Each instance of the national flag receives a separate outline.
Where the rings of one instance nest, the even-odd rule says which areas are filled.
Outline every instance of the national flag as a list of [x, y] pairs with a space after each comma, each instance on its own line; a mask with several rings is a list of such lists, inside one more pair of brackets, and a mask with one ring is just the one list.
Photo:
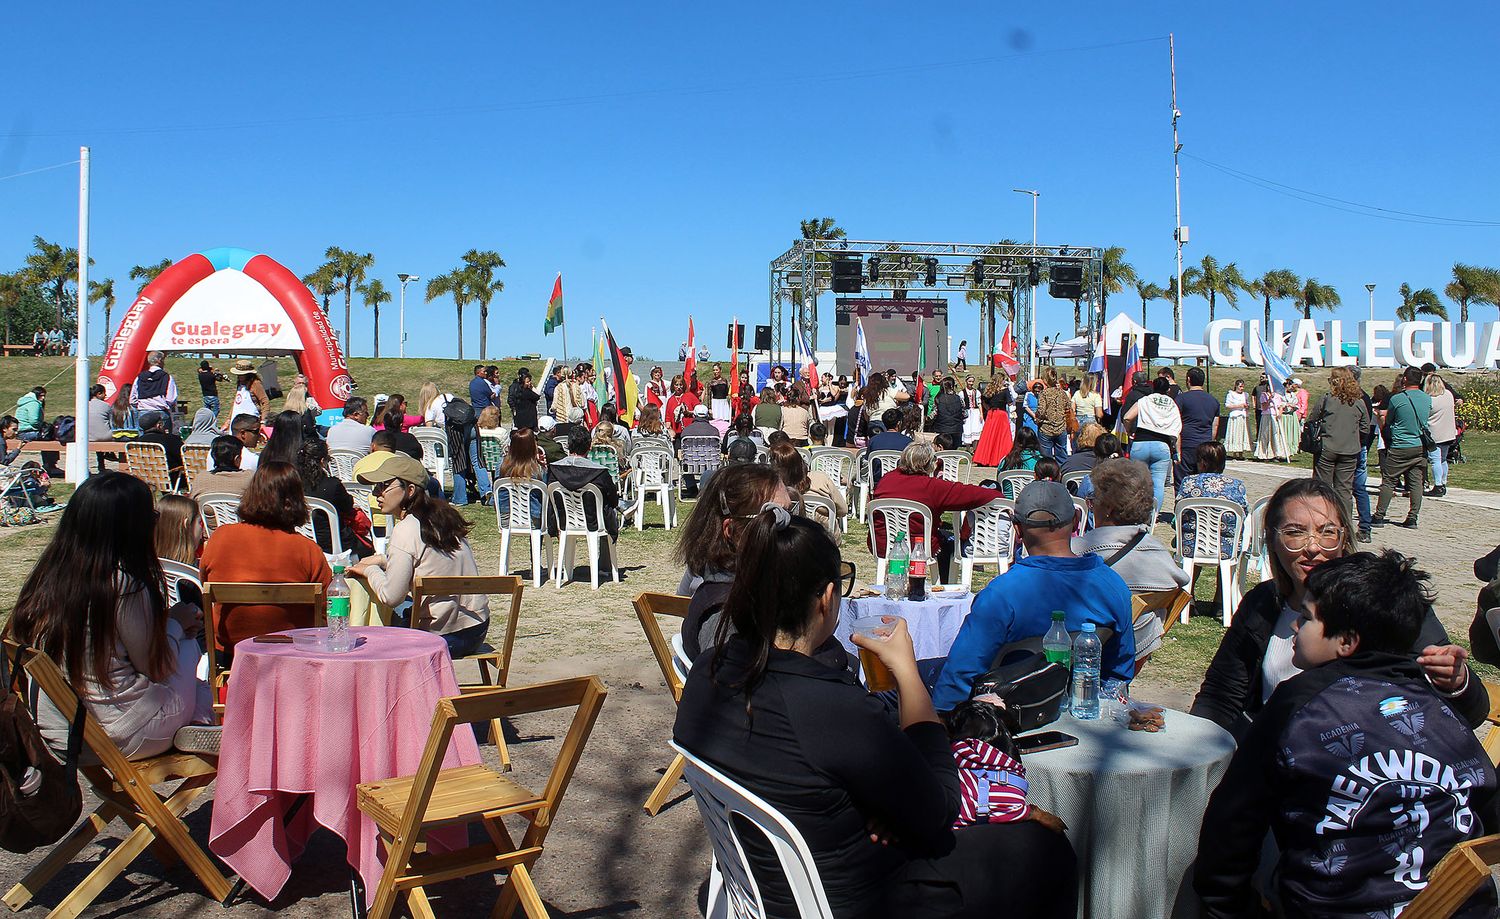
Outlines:
[[696, 370], [696, 346], [693, 320], [689, 315], [689, 333], [687, 341], [687, 353], [683, 373], [685, 380], [690, 380], [693, 374]]
[[919, 352], [917, 364], [917, 371], [919, 379], [927, 367], [927, 348], [925, 332], [925, 317], [919, 317]]
[[607, 325], [601, 317], [601, 323], [604, 333], [604, 348], [612, 375], [612, 388], [611, 397], [617, 409], [618, 417], [626, 426], [632, 426], [637, 402], [637, 389], [634, 377], [629, 370], [629, 366], [615, 341]]
[[808, 340], [804, 330], [798, 322], [796, 328], [796, 343], [798, 354], [793, 357], [801, 367], [807, 369], [808, 373], [809, 386], [815, 391], [820, 381], [820, 375], [818, 371], [815, 358], [808, 344]]
[[1112, 406], [1112, 393], [1109, 386], [1108, 357], [1102, 332], [1095, 350], [1095, 355], [1090, 365], [1089, 372], [1096, 375], [1098, 379], [1096, 390], [1101, 395], [1103, 411], [1109, 412]]
[[[1294, 374], [1284, 359], [1277, 355], [1265, 339], [1259, 339], [1254, 342], [1260, 351], [1261, 363], [1266, 372], [1272, 392], [1278, 394], [1285, 394], [1284, 382]], [[1255, 363], [1255, 354], [1256, 347], [1251, 347], [1250, 362]]]
[[597, 382], [597, 389], [607, 393], [607, 385], [608, 375], [607, 371], [610, 366], [603, 337], [599, 336], [597, 329], [593, 329], [594, 341], [593, 359], [594, 371]]
[[738, 354], [740, 348], [739, 333], [740, 328], [736, 316], [732, 320], [730, 329], [732, 338], [731, 351], [731, 371], [729, 383], [729, 391], [732, 402], [737, 403], [739, 391]]
[[1016, 358], [1016, 344], [1012, 330], [1012, 326], [1008, 323], [994, 358], [994, 363], [1014, 378], [1019, 372], [1020, 366]]
[[555, 281], [553, 290], [550, 298], [544, 323], [544, 334], [550, 334], [563, 324], [563, 297], [561, 279], [561, 273], [559, 272]]
[[856, 319], [856, 334], [854, 354], [857, 382], [862, 386], [867, 380], [872, 368], [872, 363], [867, 341], [861, 320]]
[[[1129, 339], [1129, 346], [1124, 356], [1124, 368], [1121, 379], [1122, 401], [1129, 390], [1134, 373], [1143, 368], [1139, 353], [1135, 336], [1131, 335]], [[1115, 425], [1115, 433], [1125, 432], [1125, 413], [1121, 411], [1116, 418]]]

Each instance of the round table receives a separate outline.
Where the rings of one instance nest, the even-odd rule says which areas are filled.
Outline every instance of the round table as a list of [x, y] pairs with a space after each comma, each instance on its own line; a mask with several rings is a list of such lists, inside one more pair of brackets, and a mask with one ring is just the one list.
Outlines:
[[1209, 797], [1225, 773], [1236, 744], [1230, 734], [1212, 722], [1182, 712], [1166, 710], [1166, 730], [1155, 734], [1133, 731], [1109, 718], [1080, 722], [1066, 713], [1046, 730], [1058, 730], [1079, 738], [1076, 746], [1024, 756], [1029, 802], [1057, 815], [1068, 825], [1068, 835], [1078, 856], [1080, 884], [1079, 917], [1157, 919], [1200, 915], [1201, 908], [1191, 886], [1190, 874]]
[[853, 621], [869, 616], [892, 615], [905, 619], [912, 638], [916, 660], [945, 658], [972, 606], [973, 595], [966, 592], [958, 596], [929, 595], [924, 601], [890, 600], [880, 597], [842, 599], [835, 635], [852, 655], [859, 651], [850, 639]]
[[[349, 863], [363, 879], [367, 897], [373, 897], [382, 872], [375, 824], [356, 807], [357, 784], [413, 774], [419, 768], [438, 700], [460, 694], [446, 645], [440, 636], [419, 630], [362, 626], [351, 630], [358, 647], [344, 654], [244, 639], [235, 646], [210, 832], [210, 849], [268, 901], [279, 895], [316, 824], [329, 828], [346, 841]], [[473, 731], [464, 725], [454, 732], [442, 767], [451, 768], [481, 762]], [[434, 840], [440, 849], [465, 845], [461, 828], [455, 838]], [[289, 822], [286, 814], [304, 797], [308, 799]]]

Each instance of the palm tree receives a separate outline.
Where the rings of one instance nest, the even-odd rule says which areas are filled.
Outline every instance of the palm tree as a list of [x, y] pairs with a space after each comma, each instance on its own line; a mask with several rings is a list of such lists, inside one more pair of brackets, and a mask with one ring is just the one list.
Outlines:
[[362, 296], [364, 305], [368, 308], [373, 308], [373, 356], [379, 359], [379, 313], [380, 305], [391, 301], [392, 296], [385, 288], [382, 281], [377, 278], [362, 285], [358, 288]]
[[1404, 322], [1414, 321], [1418, 315], [1431, 315], [1446, 321], [1448, 317], [1446, 308], [1431, 287], [1413, 291], [1409, 284], [1403, 283], [1399, 290], [1402, 301], [1396, 310], [1397, 318]]
[[487, 325], [489, 304], [494, 295], [504, 290], [504, 282], [494, 277], [495, 270], [507, 266], [502, 257], [495, 251], [470, 249], [463, 257], [465, 272], [469, 279], [471, 299], [479, 304], [481, 316], [479, 354], [481, 361], [487, 357]]
[[457, 315], [457, 333], [458, 359], [463, 360], [463, 334], [462, 315], [464, 305], [472, 300], [472, 285], [470, 277], [464, 268], [458, 268], [448, 273], [434, 277], [428, 283], [426, 289], [426, 302], [431, 301], [445, 295], [451, 296], [455, 304]]
[[161, 273], [172, 266], [172, 259], [164, 258], [160, 261], [149, 265], [136, 265], [130, 269], [130, 280], [138, 280], [139, 284], [135, 289], [135, 294], [137, 298], [144, 290]]
[[1268, 335], [1271, 321], [1271, 304], [1273, 300], [1293, 299], [1302, 286], [1302, 280], [1288, 269], [1274, 269], [1266, 272], [1246, 286], [1246, 291], [1263, 299], [1264, 307], [1263, 335]]
[[302, 281], [315, 295], [321, 299], [323, 311], [325, 315], [329, 314], [331, 297], [343, 289], [339, 280], [336, 269], [332, 262], [328, 262], [312, 272], [302, 277]]
[[1147, 305], [1149, 301], [1157, 299], [1170, 299], [1164, 289], [1154, 283], [1144, 282], [1137, 280], [1133, 283], [1134, 291], [1141, 300], [1141, 323], [1143, 327], [1149, 327], [1147, 323]]
[[846, 233], [844, 229], [838, 226], [835, 219], [830, 217], [805, 219], [800, 222], [801, 238], [811, 240], [829, 240], [846, 238]]
[[1216, 259], [1209, 255], [1205, 255], [1200, 262], [1196, 279], [1190, 288], [1187, 282], [1187, 273], [1184, 271], [1184, 294], [1193, 294], [1205, 297], [1209, 303], [1209, 322], [1214, 322], [1216, 311], [1217, 299], [1222, 296], [1230, 306], [1237, 309], [1237, 301], [1239, 292], [1247, 289], [1249, 285], [1235, 263], [1220, 266]]
[[1293, 298], [1302, 310], [1304, 319], [1311, 319], [1311, 312], [1313, 308], [1317, 308], [1332, 311], [1341, 305], [1341, 298], [1335, 289], [1329, 285], [1323, 285], [1314, 278], [1308, 278]]
[[[1174, 275], [1169, 278], [1162, 298], [1173, 303], [1173, 330], [1181, 327], [1181, 313], [1182, 305], [1181, 300], [1178, 296], [1178, 277]], [[1190, 266], [1183, 270], [1181, 278], [1181, 289], [1183, 297], [1195, 293], [1201, 284], [1201, 274], [1198, 268]]]
[[4, 313], [4, 343], [9, 343], [11, 339], [11, 329], [12, 311], [19, 303], [28, 285], [24, 270], [13, 273], [0, 274], [0, 308]]
[[116, 301], [113, 278], [106, 278], [100, 281], [90, 281], [89, 286], [88, 302], [91, 304], [103, 301], [104, 307], [104, 346], [107, 350], [111, 335], [111, 310]]
[[361, 254], [331, 245], [325, 252], [329, 267], [341, 286], [345, 300], [345, 321], [344, 336], [345, 358], [352, 355], [351, 322], [353, 293], [365, 279], [366, 273], [374, 261], [374, 256], [369, 253]]
[[1458, 303], [1460, 307], [1460, 322], [1468, 322], [1469, 304], [1482, 305], [1500, 305], [1500, 271], [1491, 268], [1455, 263], [1452, 270], [1453, 280], [1447, 284], [1444, 291], [1447, 296]]
[[[1130, 285], [1139, 285], [1140, 278], [1133, 266], [1124, 261], [1125, 247], [1114, 246], [1104, 249], [1102, 259], [1101, 312], [1101, 322], [1108, 322], [1107, 302], [1109, 294], [1122, 292]], [[1075, 328], [1080, 325], [1079, 304], [1075, 300]]]
[[58, 328], [64, 327], [64, 314], [67, 301], [67, 285], [76, 280], [78, 269], [78, 253], [76, 248], [60, 246], [36, 235], [33, 240], [36, 251], [26, 256], [24, 271], [30, 282], [49, 291], [56, 313]]

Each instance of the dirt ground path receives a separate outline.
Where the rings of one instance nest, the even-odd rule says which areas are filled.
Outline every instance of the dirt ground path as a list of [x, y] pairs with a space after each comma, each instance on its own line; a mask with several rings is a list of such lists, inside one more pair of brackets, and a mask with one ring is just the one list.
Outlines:
[[[620, 542], [626, 580], [591, 591], [586, 583], [527, 589], [511, 685], [585, 673], [599, 674], [610, 693], [536, 872], [536, 882], [554, 917], [684, 917], [697, 915], [696, 900], [707, 873], [708, 847], [694, 803], [684, 794], [653, 819], [640, 808], [671, 756], [667, 746], [674, 710], [630, 603], [640, 591], [674, 591], [681, 569], [669, 557], [677, 531], [665, 532], [653, 508], [645, 533], [628, 530]], [[1451, 490], [1448, 500], [1428, 500], [1419, 532], [1389, 526], [1376, 531], [1375, 548], [1388, 546], [1416, 556], [1436, 580], [1439, 616], [1454, 636], [1465, 636], [1478, 586], [1470, 570], [1474, 559], [1500, 542], [1494, 495], [1465, 496]], [[271, 905], [254, 896], [238, 900], [228, 914], [306, 917], [342, 914], [348, 907], [341, 843], [324, 831], [297, 864], [287, 888]], [[191, 875], [178, 866], [166, 870], [149, 854], [99, 898], [97, 915], [217, 916], [226, 914], [202, 894]], [[512, 746], [517, 781], [539, 787], [565, 727], [557, 719], [535, 716], [516, 721]], [[1189, 704], [1208, 658], [1203, 655], [1166, 655], [1137, 681], [1136, 693], [1181, 708]], [[434, 888], [439, 916], [472, 916], [488, 912], [498, 885], [481, 877]], [[94, 844], [22, 914], [40, 916], [80, 880], [102, 849]], [[1251, 463], [1235, 463], [1230, 473], [1245, 477], [1252, 499], [1269, 494], [1283, 478], [1302, 471]], [[496, 570], [498, 549], [492, 512], [470, 509], [477, 526], [472, 538], [483, 570]], [[28, 539], [25, 559], [0, 540], [0, 581], [23, 578], [34, 552]], [[1196, 616], [1181, 631], [1211, 649], [1223, 631], [1214, 616]], [[45, 854], [19, 856], [0, 852], [0, 878], [8, 887]], [[865, 578], [873, 563], [858, 532], [845, 540], [845, 551]], [[193, 836], [206, 846], [210, 796], [187, 817]], [[526, 565], [525, 549], [520, 549], [512, 568]], [[14, 597], [15, 584], [0, 582], [0, 590]], [[1393, 514], [1406, 510], [1399, 499]]]

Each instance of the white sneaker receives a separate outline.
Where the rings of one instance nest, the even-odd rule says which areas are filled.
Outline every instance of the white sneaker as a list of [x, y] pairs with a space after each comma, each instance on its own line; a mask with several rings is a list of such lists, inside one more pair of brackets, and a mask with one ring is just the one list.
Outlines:
[[174, 735], [173, 744], [176, 749], [183, 752], [215, 755], [219, 754], [223, 727], [214, 725], [188, 725], [179, 729]]

